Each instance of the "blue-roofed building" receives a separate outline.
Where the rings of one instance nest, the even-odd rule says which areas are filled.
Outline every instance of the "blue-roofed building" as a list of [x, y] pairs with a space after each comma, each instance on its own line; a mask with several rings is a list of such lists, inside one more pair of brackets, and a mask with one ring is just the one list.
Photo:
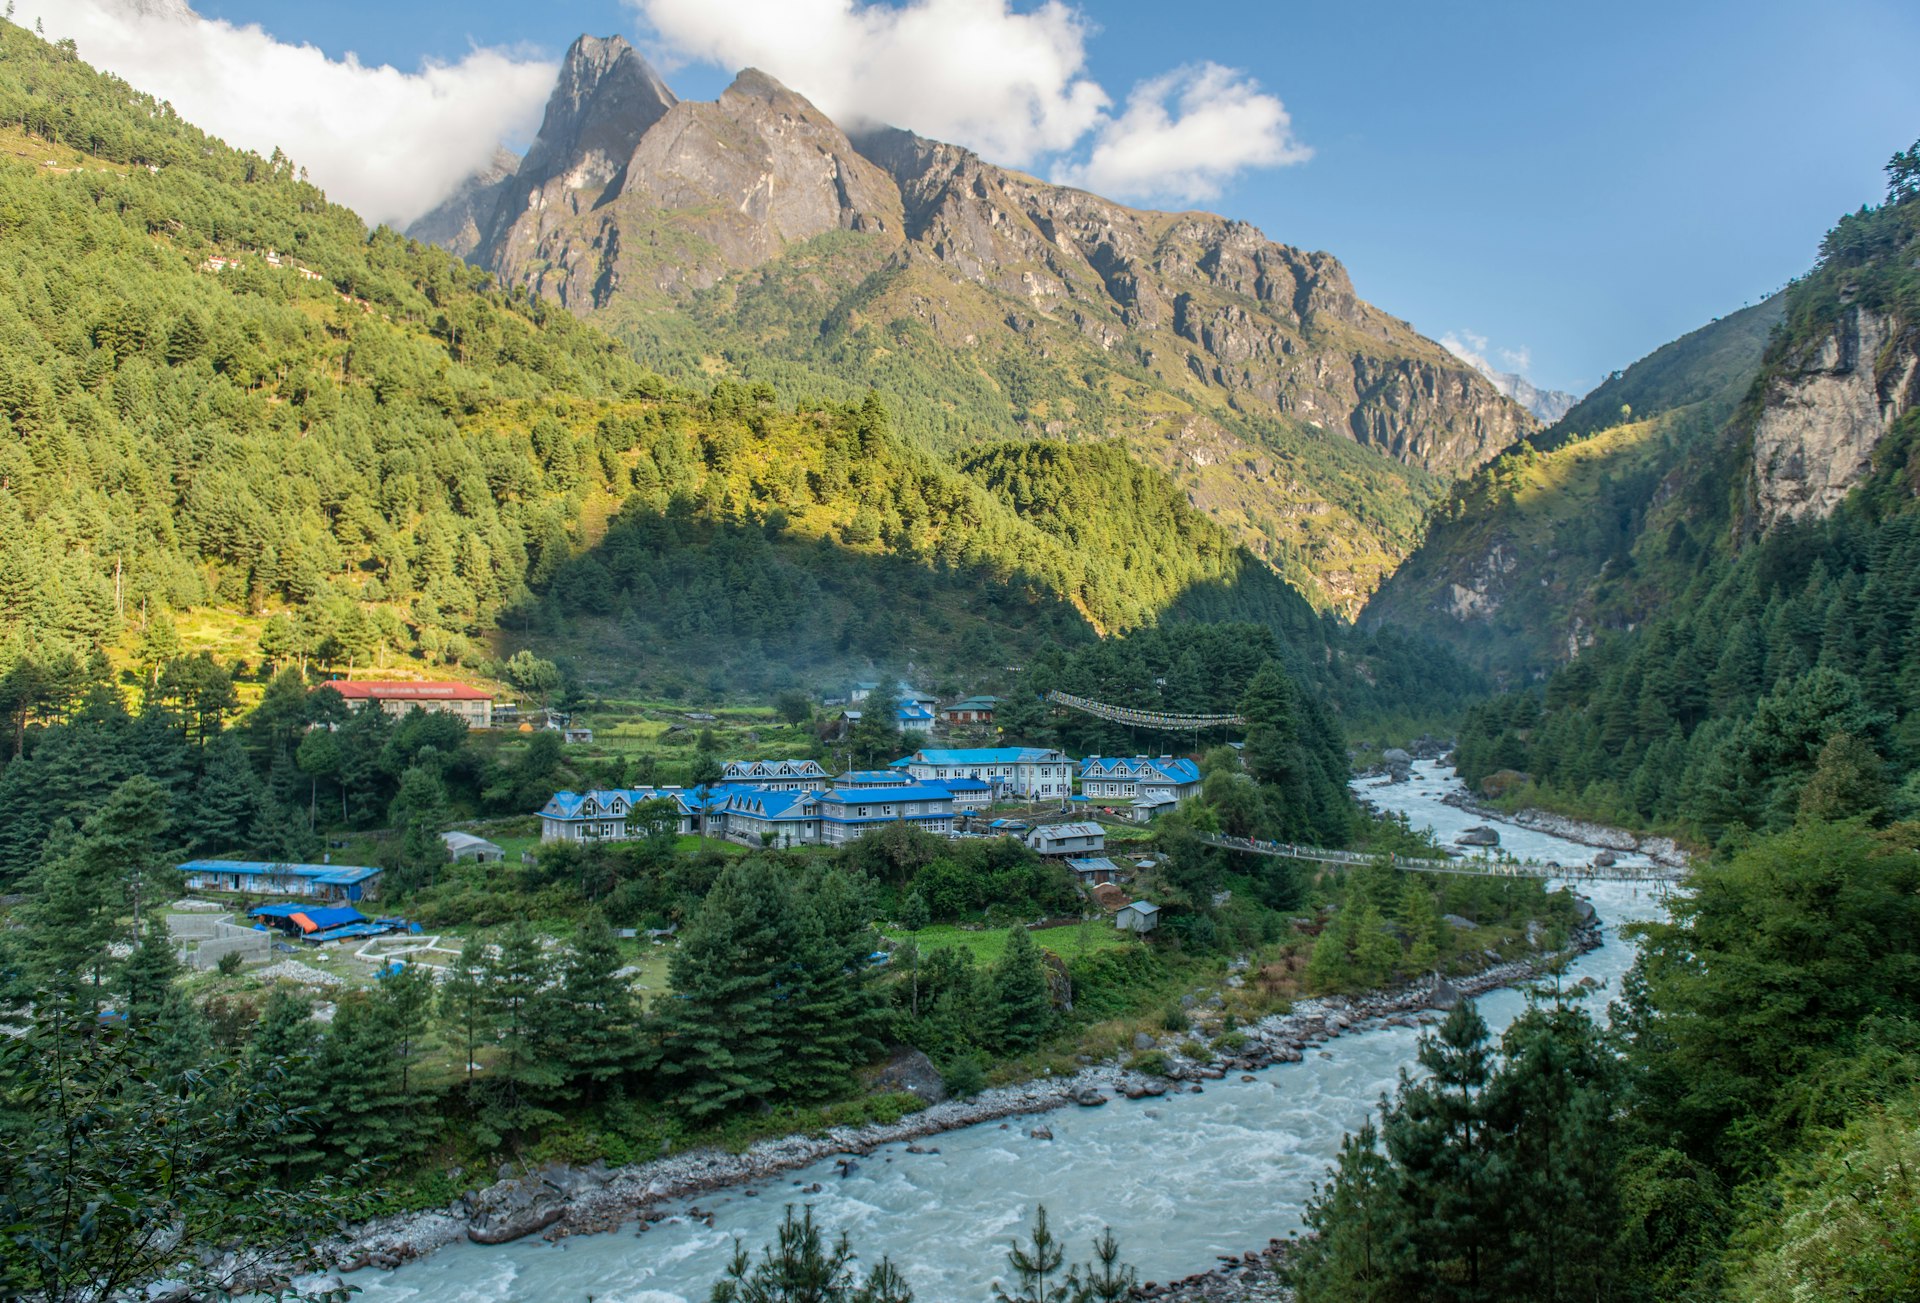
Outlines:
[[1059, 750], [1022, 747], [958, 749], [924, 749], [893, 763], [895, 768], [903, 769], [920, 781], [971, 779], [990, 783], [999, 792], [1032, 799], [1066, 800], [1072, 794], [1073, 761]]
[[723, 766], [724, 783], [756, 786], [772, 790], [799, 791], [819, 791], [829, 786], [829, 774], [818, 762], [810, 759], [788, 759], [782, 760], [730, 761]]
[[935, 718], [934, 713], [926, 706], [919, 703], [905, 703], [895, 711], [898, 728], [903, 733], [931, 733]]
[[1105, 829], [1096, 822], [1088, 821], [1043, 825], [1034, 829], [1026, 835], [1027, 844], [1042, 856], [1066, 858], [1097, 856], [1105, 851]]
[[1096, 803], [1131, 803], [1143, 799], [1143, 809], [1158, 809], [1187, 800], [1199, 793], [1202, 783], [1197, 763], [1189, 758], [1161, 757], [1089, 757], [1080, 764], [1080, 785], [1082, 793]]
[[853, 788], [894, 787], [901, 785], [903, 779], [898, 769], [850, 771], [836, 776], [830, 785], [837, 790], [844, 790]]
[[857, 839], [877, 825], [905, 821], [941, 837], [953, 834], [954, 796], [943, 787], [929, 784], [903, 783], [896, 777], [895, 786], [829, 790], [818, 798], [819, 839], [822, 844], [837, 845]]
[[693, 832], [702, 803], [685, 788], [596, 789], [583, 792], [560, 791], [540, 810], [543, 842], [571, 841], [576, 842], [616, 841], [645, 836], [645, 826], [628, 820], [633, 807], [648, 800], [667, 799], [677, 802], [679, 813], [677, 831], [682, 834]]
[[788, 847], [819, 844], [820, 838], [819, 804], [824, 799], [821, 794], [810, 791], [785, 791], [736, 787], [728, 792], [717, 806], [709, 806], [708, 828], [729, 839], [750, 846]]
[[993, 800], [994, 784], [985, 780], [962, 778], [951, 778], [927, 781], [925, 785], [939, 787], [953, 794], [955, 813], [970, 813], [987, 809]]
[[377, 896], [381, 868], [364, 866], [200, 859], [178, 865], [188, 891], [225, 893], [236, 892], [298, 896], [314, 899], [356, 901]]

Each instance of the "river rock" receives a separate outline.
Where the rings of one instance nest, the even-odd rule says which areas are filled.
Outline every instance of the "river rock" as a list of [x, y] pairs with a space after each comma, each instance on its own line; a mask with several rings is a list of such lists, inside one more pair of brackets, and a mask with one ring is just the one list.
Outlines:
[[1473, 930], [1477, 925], [1472, 921], [1456, 914], [1444, 914], [1441, 919], [1445, 924], [1458, 930]]
[[1143, 1051], [1152, 1049], [1155, 1044], [1154, 1038], [1146, 1032], [1142, 1031], [1136, 1033], [1133, 1038], [1133, 1045], [1136, 1050]]
[[1500, 845], [1499, 835], [1495, 830], [1484, 825], [1469, 827], [1454, 839], [1456, 844], [1465, 846], [1496, 847]]
[[546, 1229], [559, 1221], [564, 1214], [564, 1209], [556, 1205], [546, 1205], [481, 1219], [469, 1224], [466, 1231], [467, 1237], [474, 1243], [485, 1245], [505, 1244]]
[[1109, 1102], [1108, 1096], [1098, 1089], [1092, 1086], [1084, 1086], [1073, 1091], [1070, 1097], [1075, 1104], [1086, 1108], [1102, 1106]]
[[1050, 1141], [1054, 1139], [1051, 1129], [1045, 1126], [1038, 1126], [1030, 1130], [1028, 1134], [1033, 1139]]
[[1617, 858], [1612, 851], [1602, 850], [1592, 858], [1592, 863], [1595, 867], [1606, 868], [1614, 867], [1617, 863]]
[[1429, 997], [1429, 1002], [1432, 1007], [1440, 1009], [1452, 1009], [1463, 999], [1462, 992], [1451, 982], [1443, 978], [1435, 981]]

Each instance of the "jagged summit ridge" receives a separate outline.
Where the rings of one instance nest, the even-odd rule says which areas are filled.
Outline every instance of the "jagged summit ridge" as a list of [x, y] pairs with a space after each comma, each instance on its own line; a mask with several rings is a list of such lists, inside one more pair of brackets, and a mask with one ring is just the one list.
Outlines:
[[[1298, 545], [1327, 585], [1323, 599], [1349, 608], [1412, 543], [1424, 473], [1456, 474], [1482, 464], [1534, 426], [1530, 417], [1464, 362], [1359, 297], [1338, 258], [1273, 241], [1252, 225], [1210, 213], [1144, 211], [995, 165], [970, 150], [886, 126], [849, 132], [769, 73], [749, 67], [713, 102], [679, 101], [625, 41], [584, 39], [570, 51], [539, 136], [515, 175], [500, 186], [470, 248], [446, 233], [465, 229], [458, 212], [432, 214], [413, 229], [516, 284], [607, 324], [640, 344], [665, 339], [676, 367], [695, 354], [750, 354], [807, 366], [837, 383], [876, 384], [896, 400], [924, 402], [919, 426], [948, 446], [1004, 437], [1113, 436], [1183, 480], [1192, 501], [1235, 529], [1262, 557]], [[1329, 443], [1359, 445], [1413, 471], [1356, 463]]]

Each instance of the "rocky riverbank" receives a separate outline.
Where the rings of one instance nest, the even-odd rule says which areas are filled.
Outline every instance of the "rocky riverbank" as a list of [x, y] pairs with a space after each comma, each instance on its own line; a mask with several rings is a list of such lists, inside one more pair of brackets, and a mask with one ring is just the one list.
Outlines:
[[[527, 1172], [503, 1167], [498, 1179], [443, 1209], [378, 1218], [324, 1249], [323, 1258], [335, 1272], [394, 1267], [464, 1238], [497, 1245], [537, 1233], [550, 1238], [612, 1230], [637, 1219], [644, 1227], [669, 1215], [665, 1207], [727, 1187], [766, 1185], [772, 1198], [809, 1191], [770, 1188], [778, 1176], [833, 1158], [846, 1170], [885, 1145], [916, 1142], [958, 1128], [1066, 1107], [1099, 1107], [1118, 1097], [1135, 1099], [1203, 1091], [1207, 1083], [1302, 1059], [1335, 1037], [1384, 1025], [1412, 1026], [1433, 1019], [1463, 998], [1527, 980], [1553, 963], [1598, 945], [1598, 929], [1589, 924], [1562, 953], [1494, 966], [1465, 979], [1421, 981], [1399, 989], [1360, 996], [1301, 1001], [1291, 1012], [1240, 1030], [1244, 1039], [1228, 1054], [1191, 1033], [1170, 1034], [1139, 1048], [1160, 1050], [1166, 1065], [1165, 1076], [1136, 1073], [1116, 1063], [1091, 1065], [1070, 1077], [1039, 1080], [991, 1089], [969, 1099], [940, 1102], [895, 1122], [763, 1141], [738, 1154], [707, 1148], [618, 1169], [550, 1165]], [[1047, 1127], [1035, 1126], [1033, 1139], [1051, 1139]], [[696, 1209], [675, 1209], [677, 1215], [700, 1215]]]
[[1445, 803], [1475, 815], [1606, 851], [1638, 853], [1664, 867], [1686, 868], [1690, 858], [1670, 837], [1642, 837], [1628, 831], [1534, 808], [1510, 812], [1489, 805], [1463, 792], [1454, 792], [1441, 798]]
[[1265, 1246], [1242, 1255], [1223, 1255], [1214, 1269], [1169, 1283], [1145, 1282], [1135, 1291], [1135, 1298], [1159, 1300], [1163, 1303], [1291, 1303], [1294, 1293], [1283, 1283], [1282, 1272], [1294, 1243], [1275, 1239]]

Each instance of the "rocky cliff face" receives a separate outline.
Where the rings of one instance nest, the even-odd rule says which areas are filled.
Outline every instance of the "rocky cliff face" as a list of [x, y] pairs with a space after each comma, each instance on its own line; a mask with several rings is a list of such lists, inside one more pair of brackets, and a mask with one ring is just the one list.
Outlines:
[[432, 211], [415, 222], [408, 232], [413, 238], [445, 248], [463, 258], [472, 255], [486, 238], [498, 206], [501, 188], [516, 175], [521, 159], [504, 148], [499, 148], [486, 167], [466, 180], [445, 200]]
[[806, 100], [759, 71], [747, 70], [713, 103], [679, 102], [623, 40], [582, 38], [569, 53], [539, 138], [512, 177], [478, 180], [412, 232], [635, 338], [673, 339], [677, 348], [777, 359], [927, 406], [921, 424], [949, 444], [1014, 436], [1118, 438], [1180, 479], [1190, 498], [1265, 556], [1304, 555], [1327, 603], [1351, 610], [1409, 545], [1430, 478], [1472, 470], [1534, 427], [1531, 418], [1464, 362], [1360, 298], [1336, 258], [1275, 243], [1252, 226], [1209, 214], [1145, 212], [992, 165], [967, 150], [886, 128], [851, 137]]
[[1827, 517], [1871, 469], [1873, 454], [1900, 416], [1920, 400], [1920, 327], [1904, 325], [1890, 316], [1856, 307], [1847, 312], [1830, 332], [1773, 374], [1753, 427], [1750, 494], [1754, 527], [1764, 533], [1786, 522]]
[[585, 313], [633, 299], [664, 308], [836, 229], [872, 236], [872, 254], [856, 268], [865, 276], [891, 260], [938, 273], [914, 283], [922, 302], [892, 305], [949, 328], [956, 346], [980, 344], [982, 320], [1005, 333], [1029, 330], [1035, 313], [1105, 352], [1137, 345], [1178, 380], [1236, 411], [1285, 417], [1310, 428], [1341, 433], [1407, 464], [1448, 473], [1475, 467], [1530, 428], [1530, 418], [1477, 373], [1405, 325], [1360, 300], [1338, 260], [1272, 242], [1253, 227], [1208, 214], [1143, 212], [991, 165], [969, 151], [887, 128], [851, 139], [812, 105], [765, 74], [749, 69], [713, 104], [681, 103], [624, 40], [583, 37], [570, 50], [538, 139], [511, 179], [479, 178], [413, 231]]

